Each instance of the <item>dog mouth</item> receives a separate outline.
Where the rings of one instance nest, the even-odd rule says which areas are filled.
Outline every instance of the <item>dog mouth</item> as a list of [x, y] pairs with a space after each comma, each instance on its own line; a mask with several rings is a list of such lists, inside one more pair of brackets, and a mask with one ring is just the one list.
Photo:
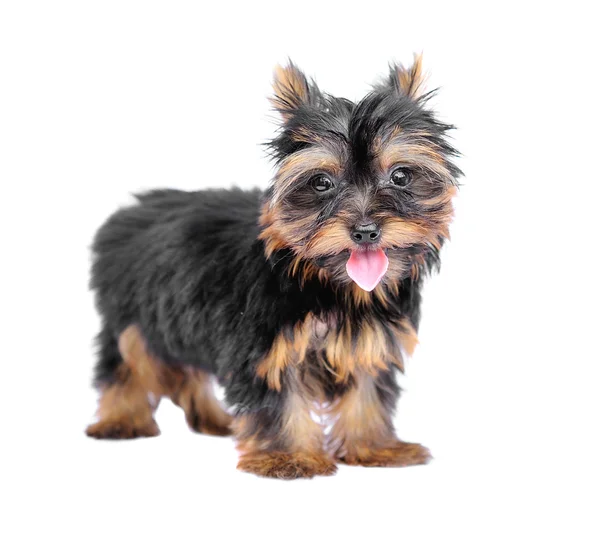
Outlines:
[[346, 264], [346, 271], [350, 278], [362, 289], [369, 292], [373, 290], [379, 283], [387, 271], [389, 265], [389, 261], [386, 252], [381, 248], [373, 248], [360, 247], [360, 248], [351, 250], [350, 256]]

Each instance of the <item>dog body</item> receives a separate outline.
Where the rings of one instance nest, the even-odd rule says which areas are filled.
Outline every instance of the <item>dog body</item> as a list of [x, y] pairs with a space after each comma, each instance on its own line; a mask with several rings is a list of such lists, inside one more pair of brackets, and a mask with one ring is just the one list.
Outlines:
[[[152, 414], [161, 397], [168, 396], [184, 409], [189, 425], [196, 430], [223, 436], [233, 430], [241, 452], [240, 469], [266, 476], [289, 478], [333, 474], [338, 461], [364, 465], [409, 465], [427, 462], [430, 453], [424, 447], [397, 440], [391, 419], [399, 392], [395, 375], [416, 344], [422, 275], [438, 265], [438, 252], [448, 234], [458, 169], [449, 161], [456, 153], [444, 138], [448, 128], [423, 107], [428, 95], [422, 96], [420, 60], [409, 70], [393, 66], [389, 79], [358, 104], [325, 95], [293, 65], [277, 71], [273, 101], [282, 118], [282, 130], [270, 145], [279, 170], [268, 191], [214, 190], [191, 192], [160, 190], [138, 196], [138, 204], [115, 213], [95, 236], [92, 284], [103, 321], [95, 383], [102, 390], [98, 422], [88, 428], [88, 434], [97, 438], [149, 436], [159, 433]], [[211, 375], [223, 385], [234, 419], [220, 407], [212, 392]]]

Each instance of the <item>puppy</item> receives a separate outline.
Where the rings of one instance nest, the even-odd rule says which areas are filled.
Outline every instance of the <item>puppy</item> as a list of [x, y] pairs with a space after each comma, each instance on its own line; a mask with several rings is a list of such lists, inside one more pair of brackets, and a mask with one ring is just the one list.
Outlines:
[[[156, 435], [160, 432], [152, 416], [160, 399], [166, 396], [183, 408], [191, 429], [213, 435], [234, 434], [240, 452], [239, 469], [259, 475], [284, 479], [335, 474], [337, 462], [368, 466], [404, 466], [427, 463], [431, 455], [425, 447], [397, 439], [392, 418], [399, 391], [395, 376], [416, 345], [423, 276], [439, 266], [439, 251], [447, 237], [459, 172], [453, 161], [458, 154], [448, 141], [449, 125], [440, 122], [426, 106], [432, 92], [424, 92], [420, 57], [408, 68], [393, 64], [388, 77], [357, 103], [325, 94], [293, 64], [276, 69], [272, 102], [281, 119], [281, 128], [268, 147], [278, 169], [267, 191], [209, 190], [194, 192], [159, 190], [137, 195], [137, 204], [114, 213], [95, 236], [91, 284], [102, 320], [95, 383], [101, 393], [97, 422], [86, 429], [94, 438], [129, 438]], [[231, 413], [225, 411], [213, 394], [212, 376], [222, 384]]]

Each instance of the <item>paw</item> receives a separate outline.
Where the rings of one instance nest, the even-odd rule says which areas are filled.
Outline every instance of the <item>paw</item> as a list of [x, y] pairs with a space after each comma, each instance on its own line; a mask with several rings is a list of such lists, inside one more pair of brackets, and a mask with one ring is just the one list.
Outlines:
[[232, 433], [231, 427], [232, 417], [224, 411], [219, 412], [214, 412], [206, 414], [201, 414], [197, 412], [187, 413], [186, 415], [186, 419], [191, 430], [200, 433], [216, 436], [230, 436]]
[[371, 467], [377, 466], [386, 467], [403, 467], [407, 466], [427, 464], [432, 458], [430, 451], [425, 447], [419, 444], [399, 441], [385, 447], [365, 448], [358, 447], [340, 458], [340, 462], [350, 465], [359, 465]]
[[284, 479], [311, 478], [318, 475], [325, 476], [333, 475], [338, 470], [334, 462], [330, 459], [323, 455], [307, 453], [261, 452], [256, 452], [252, 453], [247, 453], [242, 456], [238, 464], [238, 469], [261, 476], [266, 477]]
[[142, 437], [152, 437], [160, 435], [160, 431], [154, 419], [144, 424], [135, 424], [131, 421], [125, 420], [102, 420], [87, 427], [86, 432], [87, 435], [96, 439], [130, 439]]
[[195, 426], [190, 425], [190, 427], [193, 431], [204, 434], [209, 435], [225, 437], [226, 436], [230, 436], [232, 432], [229, 424], [225, 424], [217, 422], [215, 422], [208, 420], [210, 421], [205, 421]]

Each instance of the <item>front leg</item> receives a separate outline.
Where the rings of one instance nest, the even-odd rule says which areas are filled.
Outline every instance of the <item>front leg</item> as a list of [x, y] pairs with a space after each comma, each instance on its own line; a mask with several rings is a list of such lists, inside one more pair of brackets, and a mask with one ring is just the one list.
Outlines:
[[316, 475], [332, 475], [338, 470], [333, 460], [324, 450], [324, 436], [322, 427], [311, 417], [312, 401], [308, 392], [297, 379], [295, 370], [290, 369], [285, 372], [278, 392], [272, 391], [269, 397], [269, 405], [240, 414], [234, 420], [233, 429], [241, 455], [238, 465], [238, 469], [261, 476], [284, 479], [311, 478]]
[[374, 377], [366, 373], [357, 374], [353, 385], [337, 402], [333, 408], [333, 415], [336, 421], [331, 432], [331, 438], [335, 451], [335, 455], [341, 462], [352, 465], [375, 466], [393, 466], [397, 467], [424, 464], [431, 459], [430, 451], [422, 445], [400, 441], [395, 434], [392, 421], [392, 416], [399, 390], [392, 371], [385, 371]]

